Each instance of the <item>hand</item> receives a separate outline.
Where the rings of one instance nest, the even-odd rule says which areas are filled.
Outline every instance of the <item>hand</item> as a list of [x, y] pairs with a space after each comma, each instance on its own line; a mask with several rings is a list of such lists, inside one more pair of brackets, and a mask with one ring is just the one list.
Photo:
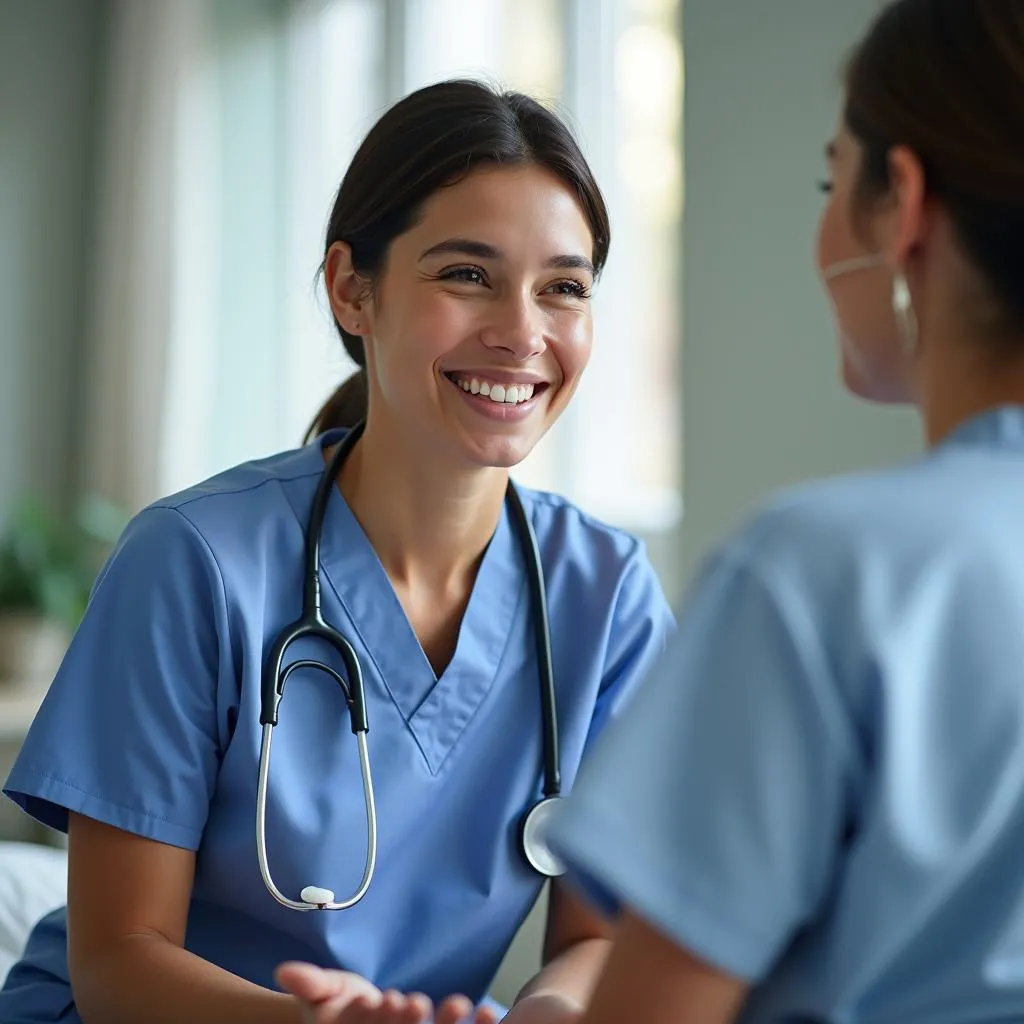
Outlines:
[[529, 995], [520, 1000], [503, 1019], [503, 1024], [576, 1024], [583, 1019], [583, 1011], [577, 1004], [561, 996], [550, 994]]
[[435, 1011], [431, 1000], [423, 994], [406, 995], [393, 991], [383, 992], [365, 979], [350, 972], [322, 969], [313, 965], [301, 963], [287, 963], [280, 966], [275, 974], [278, 984], [302, 1004], [303, 1024], [431, 1024], [497, 1024], [497, 1017], [488, 1009], [480, 1008], [474, 1018], [472, 1002], [464, 996], [450, 996]]

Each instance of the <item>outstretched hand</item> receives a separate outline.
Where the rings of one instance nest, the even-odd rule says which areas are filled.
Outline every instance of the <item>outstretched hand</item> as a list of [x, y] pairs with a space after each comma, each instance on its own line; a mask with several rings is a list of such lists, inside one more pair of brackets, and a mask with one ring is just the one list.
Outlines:
[[324, 969], [306, 963], [285, 963], [276, 972], [277, 983], [303, 1005], [303, 1024], [432, 1024], [498, 1024], [494, 1011], [484, 1008], [477, 1009], [475, 1017], [472, 1002], [464, 996], [450, 996], [435, 1010], [431, 1000], [423, 994], [407, 995], [393, 991], [382, 992], [366, 979], [350, 972]]

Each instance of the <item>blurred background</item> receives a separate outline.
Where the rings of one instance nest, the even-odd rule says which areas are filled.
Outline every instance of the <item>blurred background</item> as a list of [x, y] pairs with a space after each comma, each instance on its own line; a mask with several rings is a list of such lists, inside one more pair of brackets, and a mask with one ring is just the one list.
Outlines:
[[[520, 481], [565, 493], [588, 511], [643, 536], [670, 597], [677, 598], [705, 550], [766, 491], [796, 480], [903, 457], [920, 443], [909, 413], [860, 407], [838, 385], [832, 326], [811, 262], [825, 146], [839, 110], [841, 59], [879, 4], [874, 0], [685, 0], [623, 0], [0, 0], [0, 775], [5, 774], [106, 547], [126, 516], [153, 499], [240, 461], [297, 445], [321, 401], [350, 370], [315, 276], [332, 197], [358, 142], [387, 105], [420, 85], [458, 73], [528, 91], [569, 118], [605, 192], [614, 222], [611, 259], [595, 294], [595, 349], [578, 396], [565, 418], [518, 472]], [[527, 927], [497, 987], [505, 996], [537, 958], [537, 918]], [[0, 806], [0, 838], [42, 839], [11, 808]]]

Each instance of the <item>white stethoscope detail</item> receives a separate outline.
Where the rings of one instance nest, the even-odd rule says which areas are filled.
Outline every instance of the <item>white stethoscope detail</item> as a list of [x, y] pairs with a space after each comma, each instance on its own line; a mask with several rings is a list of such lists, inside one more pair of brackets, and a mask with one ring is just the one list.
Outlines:
[[[320, 604], [319, 547], [326, 506], [342, 464], [363, 431], [364, 423], [347, 433], [321, 477], [314, 498], [307, 531], [302, 616], [278, 635], [269, 653], [262, 680], [260, 721], [262, 728], [256, 807], [257, 858], [261, 875], [270, 894], [283, 906], [299, 911], [348, 909], [360, 901], [369, 889], [377, 862], [377, 817], [366, 735], [368, 727], [363, 678], [358, 657], [346, 638], [323, 620]], [[358, 748], [364, 795], [368, 841], [364, 872], [358, 888], [347, 900], [337, 901], [332, 890], [308, 884], [301, 890], [299, 900], [290, 899], [277, 888], [270, 871], [266, 846], [266, 810], [272, 737], [285, 685], [290, 674], [303, 667], [327, 673], [343, 690]], [[527, 863], [540, 874], [550, 878], [562, 874], [565, 868], [544, 841], [544, 827], [561, 797], [557, 720], [550, 636], [542, 567], [536, 540], [516, 489], [510, 481], [505, 497], [522, 546], [531, 592], [531, 604], [541, 691], [543, 754], [543, 796], [521, 819], [520, 848]], [[301, 659], [282, 667], [287, 648], [293, 643], [311, 636], [334, 648], [343, 660], [345, 676], [321, 660]]]

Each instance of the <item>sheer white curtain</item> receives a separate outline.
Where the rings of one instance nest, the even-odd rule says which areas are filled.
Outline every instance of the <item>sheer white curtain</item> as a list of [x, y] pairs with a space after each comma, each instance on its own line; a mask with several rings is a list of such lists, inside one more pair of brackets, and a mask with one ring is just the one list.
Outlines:
[[333, 196], [357, 145], [387, 104], [428, 81], [465, 72], [528, 91], [568, 112], [608, 197], [614, 223], [612, 257], [595, 299], [596, 335], [592, 363], [570, 412], [521, 469], [522, 482], [562, 491], [592, 512], [632, 529], [672, 531], [679, 515], [675, 273], [681, 182], [676, 125], [681, 87], [681, 55], [675, 22], [679, 0], [340, 0], [225, 3], [220, 0], [115, 0], [97, 251], [97, 307], [83, 428], [86, 484], [132, 508], [246, 459], [296, 445], [319, 403], [351, 369], [315, 279]]
[[92, 255], [92, 312], [82, 400], [80, 488], [106, 496], [133, 511], [158, 495], [166, 478], [166, 416], [170, 391], [181, 384], [176, 369], [183, 351], [201, 332], [202, 233], [209, 230], [202, 201], [202, 177], [193, 174], [204, 149], [200, 122], [214, 108], [195, 92], [206, 58], [208, 38], [207, 0], [113, 0], [103, 88], [94, 244]]

